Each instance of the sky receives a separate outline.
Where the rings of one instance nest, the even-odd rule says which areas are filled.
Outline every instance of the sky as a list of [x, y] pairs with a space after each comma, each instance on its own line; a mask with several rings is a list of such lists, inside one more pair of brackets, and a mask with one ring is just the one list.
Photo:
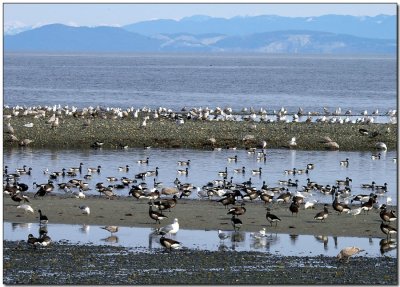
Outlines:
[[275, 15], [293, 17], [305, 17], [332, 14], [363, 16], [374, 16], [380, 14], [395, 15], [397, 10], [397, 5], [395, 2], [383, 4], [372, 3], [354, 4], [320, 4], [308, 3], [296, 4], [292, 3], [282, 4], [218, 4], [214, 3], [198, 4], [189, 3], [183, 4], [142, 4], [128, 3], [112, 4], [100, 3], [78, 4], [74, 3], [60, 4], [43, 3], [39, 4], [14, 3], [3, 3], [3, 21], [4, 25], [24, 26], [39, 26], [52, 23], [60, 23], [73, 26], [98, 26], [102, 25], [117, 26], [121, 26], [147, 20], [156, 19], [173, 19], [178, 20], [184, 17], [195, 15], [206, 15], [216, 17], [230, 18], [236, 16]]

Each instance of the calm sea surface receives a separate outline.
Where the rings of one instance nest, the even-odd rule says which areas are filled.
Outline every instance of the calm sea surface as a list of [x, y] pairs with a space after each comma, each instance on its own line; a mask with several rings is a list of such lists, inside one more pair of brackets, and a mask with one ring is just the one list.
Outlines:
[[381, 112], [396, 108], [396, 88], [397, 78], [395, 58], [382, 56], [320, 56], [241, 54], [67, 54], [4, 54], [4, 104], [12, 106], [19, 105], [52, 105], [57, 104], [81, 107], [93, 106], [132, 107], [148, 107], [155, 108], [161, 106], [177, 110], [183, 107], [232, 107], [235, 111], [245, 107], [264, 108], [270, 111], [284, 107], [294, 113], [300, 106], [306, 111], [322, 111], [322, 107], [333, 109], [340, 107], [344, 110], [351, 109], [354, 114], [366, 110], [370, 113], [377, 108]]
[[[233, 183], [241, 183], [251, 179], [252, 185], [260, 189], [264, 181], [270, 187], [281, 186], [279, 180], [298, 180], [299, 188], [291, 187], [290, 191], [295, 194], [297, 190], [303, 190], [302, 186], [307, 184], [307, 178], [322, 185], [336, 185], [337, 178], [343, 180], [347, 177], [352, 179], [352, 191], [349, 199], [358, 194], [370, 194], [371, 189], [362, 189], [360, 185], [374, 181], [379, 185], [388, 184], [388, 191], [378, 198], [379, 203], [386, 203], [387, 197], [392, 197], [392, 205], [397, 205], [397, 186], [396, 177], [397, 163], [392, 160], [396, 155], [396, 151], [383, 152], [380, 160], [371, 160], [371, 152], [311, 151], [304, 151], [272, 149], [267, 150], [267, 160], [260, 162], [256, 160], [257, 155], [248, 155], [245, 150], [202, 151], [198, 150], [174, 149], [151, 149], [147, 150], [130, 148], [126, 150], [66, 150], [20, 149], [4, 150], [4, 164], [9, 167], [9, 173], [13, 173], [15, 169], [23, 166], [32, 167], [32, 175], [22, 175], [21, 181], [29, 185], [30, 191], [34, 191], [33, 182], [40, 183], [47, 183], [48, 174], [43, 174], [43, 170], [48, 169], [49, 173], [78, 166], [81, 161], [84, 165], [81, 174], [77, 173], [76, 177], [60, 177], [55, 183], [67, 182], [73, 178], [81, 179], [88, 183], [91, 190], [87, 191], [88, 194], [99, 194], [95, 188], [95, 183], [102, 182], [106, 185], [121, 184], [121, 177], [135, 178], [135, 174], [152, 170], [158, 169], [159, 173], [157, 177], [146, 177], [145, 181], [150, 189], [154, 187], [154, 178], [165, 187], [175, 186], [173, 182], [177, 178], [183, 183], [191, 183], [196, 187], [201, 188], [209, 182], [223, 179], [217, 172], [228, 170], [228, 180], [232, 179]], [[288, 169], [305, 169], [308, 163], [314, 163], [315, 167], [308, 175], [286, 175], [284, 171]], [[317, 200], [321, 202], [332, 203], [332, 197], [318, 192], [312, 192], [304, 195], [310, 200]], [[187, 176], [178, 174], [178, 169], [185, 169], [177, 164], [178, 160], [187, 160], [191, 160]], [[93, 173], [91, 180], [84, 179], [88, 167], [97, 167], [102, 166], [100, 174]], [[128, 196], [129, 188], [114, 190], [117, 195]], [[246, 171], [244, 175], [235, 173], [234, 170], [244, 166]], [[138, 164], [137, 161], [149, 157], [149, 165]], [[340, 166], [339, 161], [349, 159], [349, 167]], [[253, 175], [251, 171], [262, 167], [262, 175]], [[108, 182], [106, 178], [111, 176], [120, 179], [116, 182]], [[119, 171], [120, 166], [124, 167], [129, 164], [129, 172]], [[228, 157], [238, 156], [238, 162], [229, 162]], [[189, 198], [198, 199], [197, 191], [193, 191]], [[66, 194], [56, 187], [54, 193]]]

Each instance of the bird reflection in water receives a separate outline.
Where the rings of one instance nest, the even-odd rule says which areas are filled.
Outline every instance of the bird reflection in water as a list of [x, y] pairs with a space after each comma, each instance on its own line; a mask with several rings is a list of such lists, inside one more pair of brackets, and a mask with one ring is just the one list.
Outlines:
[[236, 231], [231, 234], [231, 240], [232, 244], [231, 246], [232, 250], [236, 250], [236, 247], [238, 247], [240, 242], [241, 243], [245, 241], [246, 234], [244, 233], [246, 232], [242, 232]]
[[278, 242], [279, 242], [279, 236], [275, 233], [276, 234], [272, 234], [263, 236], [253, 236], [252, 238], [253, 240], [249, 247], [252, 249], [260, 249], [262, 248], [268, 251], [270, 251], [271, 246], [272, 246]]
[[289, 237], [290, 235], [291, 244], [294, 245], [295, 245], [297, 240], [299, 236], [296, 234], [290, 234]]
[[106, 242], [109, 243], [118, 243], [119, 239], [117, 236], [113, 235], [110, 236], [102, 239], [101, 240]]
[[39, 236], [41, 236], [48, 233], [48, 230], [47, 225], [40, 225], [39, 228]]
[[149, 233], [148, 240], [148, 248], [151, 249], [153, 248], [153, 242], [156, 242], [158, 245], [160, 239], [159, 230], [157, 228], [153, 228], [151, 232]]
[[320, 242], [324, 244], [324, 250], [328, 250], [328, 237], [324, 235], [317, 235], [319, 236], [314, 236], [318, 242]]
[[83, 224], [79, 229], [80, 232], [84, 234], [88, 234], [88, 233], [90, 230], [90, 225]]
[[12, 223], [12, 230], [15, 231], [17, 229], [30, 229], [32, 224], [33, 223]]
[[381, 239], [379, 243], [380, 245], [380, 251], [381, 255], [385, 255], [384, 254], [397, 248], [397, 241], [394, 239]]

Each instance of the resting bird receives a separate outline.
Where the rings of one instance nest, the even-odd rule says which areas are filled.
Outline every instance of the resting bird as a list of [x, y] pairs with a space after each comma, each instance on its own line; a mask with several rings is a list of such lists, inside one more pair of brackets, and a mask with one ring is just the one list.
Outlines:
[[181, 247], [181, 243], [175, 240], [169, 238], [165, 238], [163, 235], [160, 239], [160, 244], [167, 249], [171, 250], [174, 249], [180, 249]]
[[82, 205], [84, 206], [79, 206], [80, 210], [81, 208], [82, 214], [90, 215], [90, 208], [88, 206]]
[[158, 233], [162, 235], [171, 234], [176, 234], [179, 230], [179, 225], [178, 220], [179, 219], [175, 218], [173, 223], [165, 226], [159, 229]]
[[347, 258], [346, 263], [348, 262], [350, 257], [364, 250], [360, 248], [352, 246], [353, 247], [347, 247], [342, 249], [337, 256], [337, 259], [341, 261], [342, 260]]

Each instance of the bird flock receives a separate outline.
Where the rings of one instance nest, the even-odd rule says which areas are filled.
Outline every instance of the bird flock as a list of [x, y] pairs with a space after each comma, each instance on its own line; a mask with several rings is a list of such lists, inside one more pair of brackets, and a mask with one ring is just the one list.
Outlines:
[[[157, 224], [169, 217], [162, 212], [174, 208], [182, 198], [187, 198], [194, 193], [200, 199], [213, 201], [225, 207], [230, 219], [233, 231], [237, 232], [246, 223], [240, 218], [253, 203], [261, 202], [265, 205], [267, 210], [265, 217], [271, 227], [276, 226], [282, 221], [279, 216], [271, 213], [275, 205], [286, 206], [292, 216], [297, 216], [304, 209], [313, 208], [317, 202], [312, 197], [316, 192], [332, 198], [332, 204], [325, 204], [322, 210], [315, 214], [314, 221], [323, 223], [329, 219], [329, 205], [338, 214], [345, 214], [356, 216], [362, 213], [368, 215], [371, 210], [380, 210], [381, 223], [380, 228], [390, 242], [398, 230], [390, 224], [397, 219], [394, 210], [388, 210], [387, 205], [391, 204], [388, 196], [385, 204], [380, 204], [377, 198], [388, 192], [387, 182], [379, 186], [374, 180], [370, 183], [361, 183], [360, 188], [366, 190], [366, 194], [352, 194], [352, 179], [348, 177], [336, 180], [330, 184], [320, 184], [310, 179], [314, 170], [318, 168], [317, 164], [309, 163], [303, 167], [299, 167], [283, 170], [282, 174], [290, 177], [289, 179], [279, 180], [275, 186], [267, 185], [265, 180], [260, 188], [252, 183], [252, 178], [256, 176], [260, 178], [264, 175], [262, 167], [255, 169], [248, 169], [244, 166], [238, 169], [230, 170], [226, 167], [215, 174], [218, 179], [210, 180], [200, 187], [196, 187], [189, 183], [182, 183], [179, 178], [186, 176], [191, 172], [192, 160], [177, 160], [177, 176], [173, 182], [173, 186], [166, 186], [156, 180], [160, 172], [158, 168], [135, 174], [131, 177], [106, 176], [105, 180], [109, 183], [99, 182], [95, 183], [94, 188], [104, 199], [111, 199], [120, 196], [116, 191], [126, 190], [125, 196], [131, 196], [137, 200], [147, 200], [149, 204], [148, 209], [149, 218]], [[43, 199], [57, 188], [82, 201], [86, 198], [85, 192], [93, 188], [93, 183], [89, 183], [93, 174], [101, 175], [102, 171], [101, 163], [93, 168], [82, 163], [74, 167], [64, 168], [60, 171], [50, 171], [46, 168], [42, 173], [49, 177], [46, 183], [39, 184], [34, 182], [34, 199]], [[29, 204], [32, 200], [26, 193], [29, 188], [23, 181], [24, 176], [31, 176], [32, 168], [25, 165], [21, 168], [16, 168], [14, 173], [10, 173], [8, 166], [4, 167], [3, 175], [4, 181], [4, 193], [10, 196], [12, 200], [18, 203], [17, 208], [22, 209], [26, 213], [34, 213], [34, 209]], [[175, 218], [173, 223], [156, 229], [156, 233], [160, 236], [160, 244], [169, 250], [181, 248], [181, 244], [168, 236], [178, 233], [179, 227], [178, 219]], [[241, 157], [240, 153], [253, 154], [257, 160], [265, 161], [267, 157], [266, 143], [262, 142], [260, 146], [240, 151], [234, 156], [227, 157], [227, 162], [239, 163]], [[252, 174], [247, 181], [235, 183], [231, 175], [237, 173]], [[347, 157], [336, 164], [341, 168], [351, 168], [351, 163]], [[79, 209], [82, 214], [90, 216], [89, 200], [87, 205], [79, 205]], [[119, 166], [117, 172], [123, 172], [129, 175], [131, 163]], [[146, 166], [151, 162], [150, 156], [143, 159], [137, 159], [136, 164]], [[112, 226], [104, 228], [114, 234], [119, 229]], [[373, 154], [372, 160], [380, 160], [380, 154]], [[224, 231], [218, 231], [219, 238], [224, 239]], [[266, 232], [261, 230], [255, 237], [261, 237]], [[48, 222], [42, 222], [42, 213], [39, 209], [41, 225]], [[149, 178], [153, 178], [153, 187], [150, 187]]]

